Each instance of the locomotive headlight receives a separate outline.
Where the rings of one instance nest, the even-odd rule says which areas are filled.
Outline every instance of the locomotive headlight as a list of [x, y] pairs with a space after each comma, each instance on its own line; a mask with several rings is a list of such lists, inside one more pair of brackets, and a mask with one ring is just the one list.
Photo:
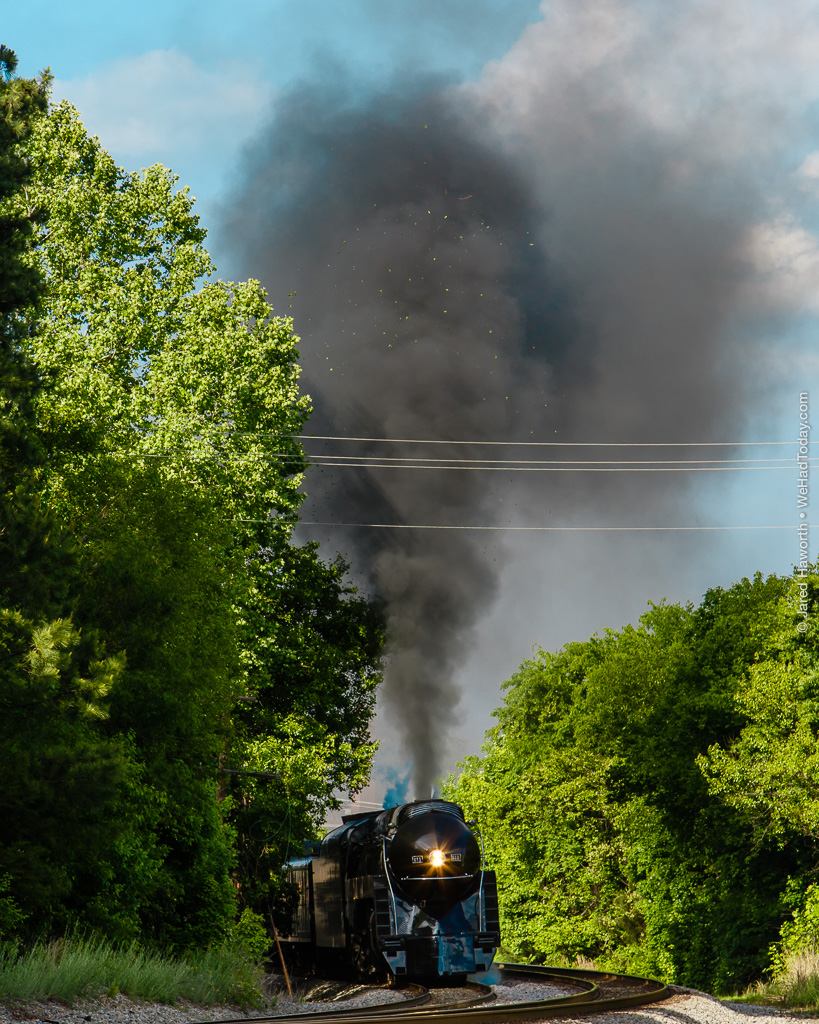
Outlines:
[[444, 865], [445, 861], [445, 853], [439, 849], [435, 849], [430, 852], [429, 859], [431, 866], [436, 867], [440, 867]]

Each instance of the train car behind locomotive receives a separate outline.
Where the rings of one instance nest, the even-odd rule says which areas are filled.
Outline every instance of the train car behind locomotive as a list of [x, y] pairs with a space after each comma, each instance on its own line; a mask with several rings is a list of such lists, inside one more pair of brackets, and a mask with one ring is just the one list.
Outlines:
[[486, 869], [480, 838], [465, 821], [461, 807], [444, 800], [430, 800], [403, 804], [387, 810], [344, 816], [342, 825], [329, 834], [305, 856], [285, 864], [287, 878], [298, 887], [299, 901], [287, 943], [323, 970], [355, 969], [361, 975], [390, 972], [399, 977], [459, 976], [489, 969], [500, 941], [495, 873]]

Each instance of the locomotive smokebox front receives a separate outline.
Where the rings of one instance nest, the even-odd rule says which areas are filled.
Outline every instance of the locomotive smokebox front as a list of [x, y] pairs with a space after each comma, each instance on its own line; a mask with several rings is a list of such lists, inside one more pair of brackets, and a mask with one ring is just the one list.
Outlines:
[[406, 805], [390, 843], [387, 857], [392, 878], [396, 886], [407, 899], [430, 908], [451, 906], [473, 894], [479, 886], [481, 869], [481, 851], [475, 836], [460, 816], [443, 802], [437, 806], [428, 804]]

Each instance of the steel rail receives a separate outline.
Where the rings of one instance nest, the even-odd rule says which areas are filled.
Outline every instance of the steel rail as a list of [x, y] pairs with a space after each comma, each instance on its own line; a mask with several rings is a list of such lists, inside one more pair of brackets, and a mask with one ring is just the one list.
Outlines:
[[[423, 1013], [425, 1018], [451, 1010], [467, 1009], [495, 999], [495, 995], [490, 986], [483, 983], [466, 982], [458, 988], [469, 988], [477, 994], [471, 998], [460, 999], [445, 1003], [428, 1005], [431, 1001], [431, 994], [425, 987], [420, 995], [398, 1002], [391, 1002], [349, 1009], [329, 1010], [278, 1016], [267, 1018], [255, 1018], [253, 1024], [270, 1019], [278, 1024], [291, 1024], [296, 1021], [330, 1021], [337, 1022], [348, 1019], [372, 1019], [381, 1020], [398, 1016], [404, 1019], [405, 1015]], [[424, 1010], [418, 1010], [423, 1004]]]
[[409, 983], [404, 986], [405, 990], [414, 990], [417, 994], [398, 1002], [387, 1002], [363, 1007], [334, 1010], [323, 1010], [287, 1015], [273, 1015], [269, 1017], [237, 1018], [215, 1022], [205, 1022], [205, 1024], [248, 1024], [252, 1020], [253, 1024], [264, 1024], [268, 1021], [280, 1022], [297, 1020], [302, 1021], [315, 1021], [326, 1019], [337, 1021], [343, 1018], [371, 1015], [381, 1012], [395, 1014], [403, 1010], [411, 1011], [431, 1001], [431, 996], [428, 988], [415, 983]]
[[[428, 1005], [428, 996], [417, 996], [400, 1003], [390, 1003], [344, 1010], [253, 1018], [253, 1024], [292, 1024], [296, 1021], [331, 1021], [335, 1024], [383, 1024], [391, 1018], [399, 1017], [402, 1024], [423, 1024], [434, 1019], [435, 1024], [462, 1024], [467, 1021], [479, 1024], [510, 1024], [515, 1021], [543, 1020], [560, 1017], [569, 1018], [643, 1006], [669, 998], [673, 994], [665, 983], [639, 976], [574, 968], [560, 968], [510, 963], [495, 964], [505, 977], [517, 977], [569, 985], [581, 990], [557, 997], [521, 1002], [503, 1002], [485, 1006], [495, 996], [491, 991], [477, 998], [446, 1005]], [[606, 996], [605, 988], [614, 986], [634, 988], [638, 990], [624, 995]], [[246, 1018], [219, 1024], [249, 1024]], [[488, 989], [483, 983], [472, 983], [477, 988]]]
[[[496, 965], [504, 974], [569, 981], [592, 982], [595, 990], [585, 1001], [575, 1000], [570, 1014], [565, 1014], [565, 1008], [558, 1007], [553, 1000], [543, 1000], [527, 1004], [505, 1003], [504, 1008], [514, 1010], [509, 1019], [547, 1019], [562, 1016], [584, 1015], [643, 1006], [669, 998], [673, 994], [665, 983], [640, 976], [575, 968], [559, 968], [501, 962]], [[638, 991], [625, 995], [606, 997], [604, 987], [607, 983], [637, 987]], [[520, 1012], [526, 1007], [530, 1013]], [[494, 1024], [487, 1017], [486, 1024]], [[501, 1018], [493, 1018], [496, 1023]]]

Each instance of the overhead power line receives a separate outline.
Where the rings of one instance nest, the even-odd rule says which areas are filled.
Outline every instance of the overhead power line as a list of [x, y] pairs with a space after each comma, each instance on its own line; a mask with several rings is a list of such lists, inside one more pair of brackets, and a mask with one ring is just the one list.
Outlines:
[[580, 472], [591, 473], [644, 472], [709, 472], [754, 471], [793, 471], [798, 468], [796, 463], [790, 459], [791, 465], [679, 465], [671, 464], [642, 466], [638, 464], [608, 466], [599, 464], [595, 466], [585, 464], [524, 466], [512, 464], [474, 465], [457, 464], [447, 465], [429, 465], [422, 461], [408, 462], [401, 464], [377, 462], [373, 463], [346, 461], [329, 461], [311, 460], [311, 466], [326, 468], [383, 469], [453, 471], [538, 472]]
[[[294, 525], [313, 527], [412, 530], [459, 530], [482, 531], [555, 532], [660, 532], [664, 531], [679, 532], [733, 531], [776, 531], [819, 528], [819, 524], [767, 525], [695, 526], [545, 526], [411, 524], [359, 523], [302, 520]], [[244, 523], [262, 523], [269, 524], [271, 520], [239, 519], [232, 521]]]
[[[292, 439], [304, 441], [312, 440], [388, 444], [494, 446], [513, 447], [652, 447], [661, 448], [680, 447], [691, 448], [714, 447], [760, 447], [793, 445], [801, 442], [796, 439], [780, 441], [702, 441], [680, 442], [653, 441], [647, 442], [561, 441], [473, 440], [462, 439], [384, 438], [362, 437], [342, 435], [294, 435], [271, 432], [241, 431], [228, 431], [224, 432], [223, 436], [243, 436]], [[803, 443], [812, 444], [819, 442], [809, 441]]]
[[[795, 463], [801, 460], [793, 457], [785, 458], [735, 459], [635, 459], [627, 460], [605, 459], [590, 460], [580, 459], [539, 460], [517, 459], [476, 459], [413, 457], [359, 456], [351, 457], [338, 455], [308, 454], [307, 458], [313, 461], [322, 459], [331, 460], [344, 460], [353, 464], [372, 462], [387, 463], [447, 464], [489, 466], [547, 466], [576, 465], [580, 466], [611, 465], [632, 465], [743, 464], [780, 463]], [[815, 461], [817, 459], [809, 458], [801, 461]], [[352, 463], [354, 457], [357, 461]]]
[[[346, 441], [373, 443], [426, 444], [445, 445], [475, 445], [542, 447], [687, 447], [737, 447], [779, 445], [793, 445], [798, 443], [796, 439], [785, 441], [705, 442], [578, 442], [556, 441], [484, 441], [468, 440], [375, 438], [326, 435], [293, 435], [300, 440]], [[254, 436], [283, 436], [274, 434], [267, 435], [259, 434]], [[809, 440], [808, 444], [817, 443]]]
[[[679, 459], [589, 460], [573, 459], [535, 460], [477, 459], [324, 455], [307, 453], [305, 457], [309, 466], [325, 468], [390, 469], [525, 472], [710, 472], [756, 470], [793, 471], [805, 463], [814, 467], [819, 459], [812, 457], [805, 459], [785, 458], [733, 459]], [[112, 453], [122, 458], [161, 459], [186, 458], [196, 462], [276, 463], [294, 458], [288, 454], [273, 452], [215, 452], [208, 454], [178, 449], [172, 451], [148, 453]]]

